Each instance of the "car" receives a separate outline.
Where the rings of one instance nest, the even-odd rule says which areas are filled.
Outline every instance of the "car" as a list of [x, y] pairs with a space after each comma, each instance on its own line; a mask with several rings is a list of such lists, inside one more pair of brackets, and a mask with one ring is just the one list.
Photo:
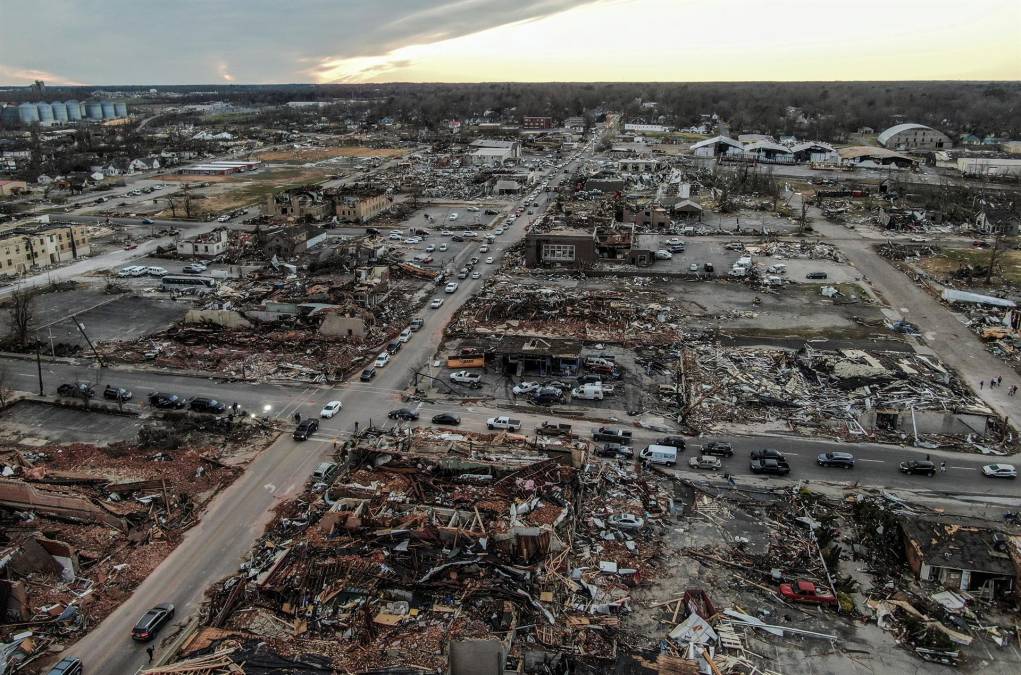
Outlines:
[[402, 408], [400, 409], [392, 410], [387, 415], [389, 419], [395, 419], [405, 421], [414, 421], [419, 419], [419, 413], [407, 408]]
[[434, 415], [431, 420], [433, 424], [446, 425], [459, 425], [461, 421], [461, 418], [455, 415], [448, 413], [439, 413], [441, 414]]
[[[456, 292], [459, 286], [457, 282], [452, 282], [447, 283], [444, 289], [444, 292], [450, 294]], [[467, 275], [467, 272], [464, 273]]]
[[485, 209], [484, 214], [487, 215], [498, 215], [499, 213], [497, 210], [489, 208], [490, 209]]
[[441, 307], [444, 301], [443, 298], [438, 297], [431, 300], [430, 306], [433, 310]]
[[852, 454], [844, 452], [827, 452], [821, 453], [817, 456], [817, 462], [820, 466], [831, 467], [839, 467], [847, 469], [853, 468], [855, 463], [854, 457]]
[[82, 675], [83, 671], [82, 661], [78, 657], [68, 656], [57, 662], [47, 673], [47, 675]]
[[412, 332], [416, 332], [421, 329], [424, 325], [424, 319], [417, 317], [410, 322], [409, 327]]
[[392, 355], [394, 355], [399, 352], [401, 348], [403, 343], [398, 338], [389, 342], [387, 346], [387, 352]]
[[434, 252], [436, 248], [434, 244], [430, 244], [425, 247], [425, 251], [428, 253]]
[[360, 375], [360, 381], [364, 382], [368, 382], [372, 380], [376, 374], [376, 368], [371, 366], [364, 369], [363, 370]]
[[462, 242], [466, 241], [464, 237], [460, 235], [455, 235], [451, 237], [451, 240], [455, 242]]
[[531, 393], [537, 391], [541, 385], [536, 382], [521, 382], [513, 387], [512, 391], [514, 395], [521, 395]]
[[662, 446], [673, 447], [680, 451], [685, 450], [685, 441], [682, 437], [676, 436], [667, 436], [658, 440], [656, 444]]
[[374, 363], [374, 368], [383, 368], [389, 363], [391, 356], [388, 352], [383, 352], [378, 355]]
[[180, 409], [185, 407], [188, 403], [183, 398], [175, 394], [171, 394], [158, 392], [154, 392], [148, 396], [149, 404], [156, 408], [167, 409]]
[[488, 264], [493, 264], [494, 262], [494, 257], [490, 256], [485, 259], [485, 263]]
[[183, 273], [192, 274], [200, 274], [206, 271], [206, 266], [202, 264], [198, 263], [194, 263], [185, 266], [182, 270]]
[[146, 612], [136, 623], [131, 632], [132, 639], [143, 642], [151, 640], [162, 626], [168, 622], [174, 615], [175, 608], [173, 604], [169, 603], [161, 603]]
[[477, 271], [473, 271], [470, 276], [472, 277], [470, 278], [476, 280], [481, 278], [481, 272]]
[[313, 418], [306, 418], [297, 425], [292, 435], [293, 439], [299, 441], [305, 441], [315, 433], [318, 429], [318, 421]]
[[215, 414], [221, 414], [226, 411], [226, 405], [214, 399], [203, 397], [195, 397], [189, 401], [189, 406], [192, 411], [197, 412]]
[[828, 276], [826, 272], [816, 271], [814, 272], [810, 272], [806, 274], [806, 279], [816, 280], [827, 279]]
[[136, 277], [141, 276], [145, 274], [145, 267], [135, 266], [129, 266], [118, 271], [117, 276], [121, 278]]
[[730, 457], [734, 455], [733, 447], [730, 443], [724, 442], [711, 441], [702, 445], [700, 451], [702, 455], [711, 455], [721, 457]]
[[455, 383], [466, 384], [478, 384], [481, 380], [481, 375], [477, 373], [473, 373], [465, 370], [461, 370], [450, 374], [449, 379]]
[[396, 241], [401, 241], [403, 240], [403, 236], [401, 234], [395, 233], [391, 233], [388, 238], [389, 240]]
[[659, 260], [671, 260], [673, 256], [671, 252], [665, 249], [660, 249], [655, 252], [655, 258]]
[[105, 399], [119, 401], [125, 401], [130, 400], [133, 396], [132, 391], [119, 387], [114, 387], [108, 384], [104, 390], [103, 396]]
[[141, 222], [146, 225], [150, 225], [155, 224], [153, 220], [149, 218], [143, 218]]
[[643, 527], [644, 523], [644, 519], [640, 516], [629, 513], [622, 513], [618, 514], [611, 514], [607, 519], [608, 526], [620, 529], [639, 529]]
[[838, 600], [835, 596], [828, 592], [820, 590], [815, 583], [805, 580], [797, 580], [794, 584], [786, 583], [780, 584], [778, 594], [785, 600], [793, 602], [830, 605], [834, 606], [838, 605]]
[[722, 466], [722, 462], [718, 457], [707, 455], [701, 455], [696, 457], [691, 457], [688, 462], [690, 467], [694, 469], [707, 470], [719, 470]]
[[503, 228], [499, 228], [499, 227], [494, 230], [494, 234], [497, 235], [501, 235], [503, 234], [505, 230]]
[[482, 253], [487, 253], [489, 250], [489, 246], [484, 244], [479, 247], [479, 252]]
[[900, 463], [898, 468], [900, 472], [909, 475], [926, 475], [930, 477], [934, 476], [937, 470], [936, 464], [928, 460], [908, 460]]
[[713, 273], [714, 271], [714, 264], [708, 262], [703, 264], [703, 271], [706, 273]]
[[446, 243], [440, 243], [438, 247], [438, 251], [441, 252], [445, 252], [449, 249]]
[[332, 418], [339, 412], [342, 410], [342, 402], [338, 400], [333, 400], [324, 405], [320, 413], [320, 417], [325, 418]]
[[452, 221], [456, 221], [458, 219], [459, 215], [457, 212], [449, 213], [448, 220]]
[[700, 269], [700, 266], [696, 263], [691, 263], [688, 268], [688, 272], [691, 273], [698, 273]]
[[675, 237], [675, 238], [668, 239], [665, 243], [668, 245], [682, 245], [685, 243], [680, 239]]
[[448, 237], [453, 236], [453, 232], [445, 229], [440, 232], [441, 236]]
[[57, 392], [58, 396], [66, 398], [79, 398], [87, 400], [91, 399], [96, 395], [92, 385], [82, 382], [76, 383], [68, 383], [62, 384], [58, 387]]
[[472, 256], [469, 261], [469, 265], [473, 266], [479, 263], [480, 259], [478, 256]]
[[585, 374], [577, 377], [577, 381], [579, 385], [590, 384], [596, 384], [602, 382], [602, 376], [597, 374]]
[[787, 475], [790, 471], [790, 468], [786, 461], [780, 461], [773, 459], [761, 458], [763, 459], [753, 459], [750, 463], [750, 469], [753, 474]]
[[629, 459], [634, 457], [634, 450], [631, 448], [622, 444], [609, 442], [596, 449], [595, 454], [601, 457], [607, 457], [621, 459]]
[[750, 459], [754, 460], [765, 459], [770, 459], [786, 463], [786, 459], [782, 452], [774, 449], [760, 449], [751, 451]]
[[397, 338], [398, 341], [402, 343], [407, 343], [411, 338], [413, 334], [413, 330], [410, 326], [402, 331]]
[[168, 275], [168, 271], [162, 267], [155, 266], [151, 267], [146, 267], [146, 273], [150, 276], [160, 277]]
[[1017, 471], [1014, 466], [1006, 464], [991, 464], [982, 466], [982, 474], [988, 477], [1015, 479], [1017, 476]]
[[560, 389], [553, 387], [541, 387], [532, 393], [531, 399], [532, 403], [539, 405], [548, 405], [562, 401], [564, 397], [564, 393]]

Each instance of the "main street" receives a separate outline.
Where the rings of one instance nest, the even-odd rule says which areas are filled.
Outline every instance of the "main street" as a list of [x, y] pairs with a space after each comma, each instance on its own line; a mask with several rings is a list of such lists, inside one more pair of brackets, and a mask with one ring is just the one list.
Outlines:
[[[122, 605], [66, 652], [83, 657], [89, 673], [129, 674], [146, 664], [145, 645], [130, 640], [129, 633], [136, 620], [149, 608], [161, 602], [173, 602], [177, 609], [175, 622], [184, 622], [200, 607], [207, 585], [234, 572], [271, 517], [274, 506], [299, 492], [317, 464], [331, 457], [334, 438], [350, 434], [354, 421], [382, 420], [388, 410], [401, 406], [399, 391], [403, 391], [413, 374], [432, 358], [448, 320], [484, 281], [467, 279], [454, 294], [435, 293], [446, 300], [438, 310], [423, 309], [424, 326], [378, 374], [369, 386], [351, 381], [332, 388], [255, 386], [249, 383], [229, 383], [203, 379], [165, 381], [154, 375], [111, 370], [94, 379], [116, 379], [120, 386], [136, 386], [139, 395], [168, 384], [190, 394], [200, 387], [203, 393], [253, 408], [270, 405], [272, 414], [286, 418], [295, 411], [315, 416], [324, 402], [338, 398], [345, 406], [339, 417], [324, 422], [318, 435], [306, 442], [293, 442], [289, 433], [283, 434], [248, 466], [243, 474], [211, 502], [198, 525], [189, 531], [172, 554], [162, 562]], [[489, 254], [500, 258], [507, 247], [523, 239], [526, 217], [520, 217], [492, 244]], [[80, 372], [55, 363], [47, 366], [54, 380]], [[21, 360], [14, 369], [22, 379], [30, 372], [33, 364]], [[475, 247], [468, 247], [460, 255], [468, 258]], [[548, 200], [539, 200], [544, 209]]]

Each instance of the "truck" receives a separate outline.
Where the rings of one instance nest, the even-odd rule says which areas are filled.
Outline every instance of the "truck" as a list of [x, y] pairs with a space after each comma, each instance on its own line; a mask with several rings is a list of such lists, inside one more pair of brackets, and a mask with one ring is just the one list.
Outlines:
[[632, 438], [632, 433], [630, 430], [607, 427], [600, 427], [593, 431], [593, 439], [602, 442], [612, 442], [619, 443], [623, 445], [630, 445]]
[[588, 400], [602, 400], [604, 397], [604, 391], [600, 383], [592, 383], [590, 384], [584, 384], [571, 390], [571, 394], [572, 398]]
[[491, 430], [498, 429], [502, 429], [512, 431], [516, 431], [520, 430], [522, 425], [520, 420], [511, 418], [504, 416], [500, 416], [487, 419], [487, 429]]
[[480, 383], [481, 379], [481, 375], [477, 373], [474, 373], [462, 370], [450, 374], [449, 379], [456, 383], [472, 385]]
[[675, 447], [650, 444], [639, 453], [641, 459], [646, 460], [654, 464], [660, 464], [670, 466], [676, 465], [677, 457], [677, 448]]
[[537, 434], [549, 436], [570, 436], [572, 428], [571, 424], [553, 422], [549, 421], [545, 421], [536, 429]]

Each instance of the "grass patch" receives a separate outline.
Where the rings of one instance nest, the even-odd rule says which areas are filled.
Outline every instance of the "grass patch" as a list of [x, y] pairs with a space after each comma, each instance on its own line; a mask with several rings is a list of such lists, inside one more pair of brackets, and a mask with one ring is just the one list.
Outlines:
[[[917, 265], [926, 271], [935, 275], [950, 275], [968, 265], [978, 268], [984, 267], [988, 264], [991, 254], [989, 249], [973, 248], [964, 249], [945, 249], [942, 255], [923, 258]], [[996, 267], [994, 271], [993, 282], [1002, 281], [1017, 286], [1021, 285], [1021, 251], [1012, 250], [1001, 250], [997, 257]]]

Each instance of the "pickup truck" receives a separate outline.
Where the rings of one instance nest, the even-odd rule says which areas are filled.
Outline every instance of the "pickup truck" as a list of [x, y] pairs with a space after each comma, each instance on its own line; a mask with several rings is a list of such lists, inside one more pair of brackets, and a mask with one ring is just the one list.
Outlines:
[[567, 436], [571, 435], [572, 425], [568, 424], [545, 421], [536, 430], [538, 434], [550, 436]]
[[501, 416], [487, 419], [487, 426], [488, 430], [501, 429], [512, 431], [516, 431], [520, 430], [522, 425], [520, 420], [514, 419], [505, 416]]
[[475, 385], [481, 382], [481, 375], [477, 373], [462, 370], [450, 374], [449, 379], [456, 383], [472, 385]]
[[630, 445], [633, 433], [629, 430], [606, 427], [600, 427], [593, 432], [593, 439], [597, 441], [606, 442], [614, 442], [626, 445]]

